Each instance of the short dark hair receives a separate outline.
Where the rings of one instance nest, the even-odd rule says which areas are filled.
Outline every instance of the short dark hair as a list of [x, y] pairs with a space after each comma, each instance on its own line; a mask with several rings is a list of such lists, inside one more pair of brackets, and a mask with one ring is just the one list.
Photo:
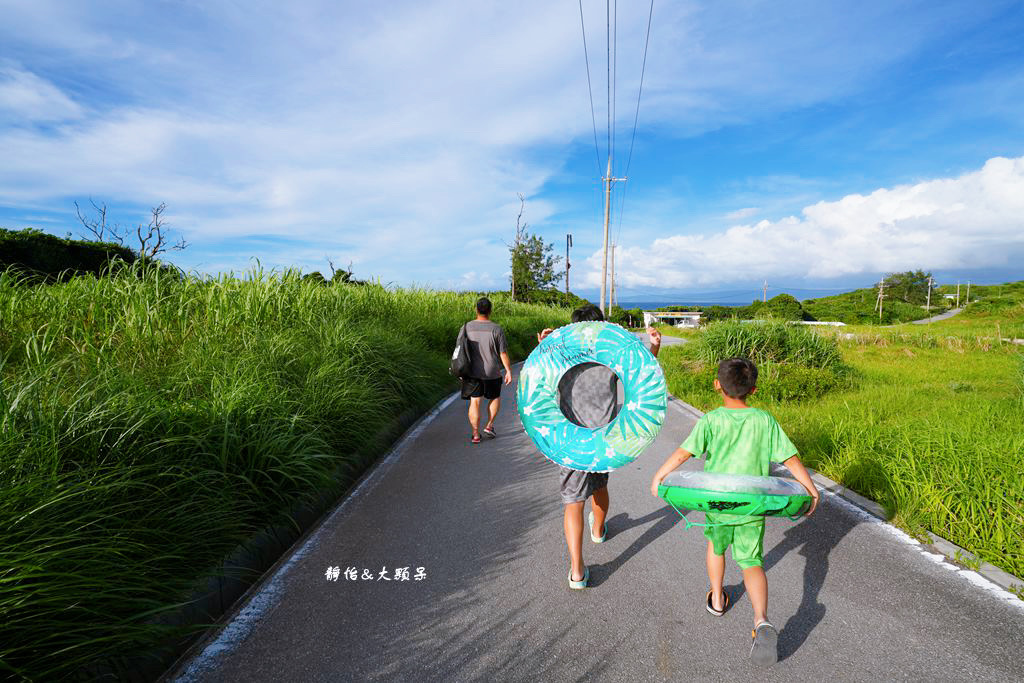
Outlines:
[[571, 321], [575, 323], [587, 321], [604, 321], [604, 317], [600, 309], [596, 306], [592, 304], [587, 304], [574, 310], [571, 316]]
[[746, 398], [756, 386], [758, 372], [754, 363], [747, 358], [729, 358], [720, 362], [717, 373], [717, 377], [724, 393], [731, 398], [740, 399]]
[[477, 300], [476, 305], [476, 309], [479, 315], [489, 316], [492, 310], [492, 304], [490, 300], [486, 297], [482, 297]]

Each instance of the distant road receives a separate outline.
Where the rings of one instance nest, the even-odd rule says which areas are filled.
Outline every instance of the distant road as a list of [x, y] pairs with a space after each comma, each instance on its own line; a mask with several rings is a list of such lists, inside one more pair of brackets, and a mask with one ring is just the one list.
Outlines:
[[913, 321], [913, 324], [926, 324], [931, 322], [944, 320], [952, 317], [961, 312], [964, 308], [955, 308], [945, 313], [922, 320]]
[[[662, 338], [662, 346], [670, 346], [688, 343], [687, 338], [674, 337], [663, 333]], [[650, 341], [649, 336], [645, 333], [636, 333], [637, 335], [645, 344], [650, 345]]]

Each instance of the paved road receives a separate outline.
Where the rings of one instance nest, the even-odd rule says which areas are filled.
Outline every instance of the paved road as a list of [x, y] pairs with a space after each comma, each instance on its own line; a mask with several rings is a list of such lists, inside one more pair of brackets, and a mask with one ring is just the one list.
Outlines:
[[[770, 616], [780, 630], [780, 661], [768, 671], [753, 668], [747, 659], [752, 615], [737, 568], [729, 560], [726, 582], [736, 604], [722, 619], [705, 613], [704, 542], [699, 528], [683, 529], [676, 514], [647, 492], [651, 474], [690, 430], [695, 418], [673, 405], [659, 439], [637, 462], [612, 474], [608, 541], [597, 547], [585, 538], [585, 559], [592, 571], [592, 588], [569, 591], [556, 468], [538, 454], [520, 428], [512, 392], [507, 389], [496, 440], [470, 444], [462, 400], [453, 401], [383, 463], [274, 575], [201, 655], [175, 674], [182, 681], [623, 681], [1024, 680], [1024, 602], [968, 581], [968, 574], [936, 561], [892, 529], [829, 494], [818, 514], [803, 522], [770, 519], [765, 543]], [[325, 573], [332, 566], [370, 570], [376, 579], [382, 568], [425, 567], [425, 580], [327, 580]]]
[[913, 324], [925, 324], [950, 318], [961, 312], [964, 308], [954, 308], [947, 312], [933, 317], [921, 320], [913, 321]]
[[[686, 338], [676, 337], [667, 334], [663, 334], [661, 338], [662, 340], [662, 347], [684, 344], [690, 341]], [[648, 348], [650, 347], [650, 341], [649, 336], [645, 333], [636, 333], [636, 336], [641, 339]]]

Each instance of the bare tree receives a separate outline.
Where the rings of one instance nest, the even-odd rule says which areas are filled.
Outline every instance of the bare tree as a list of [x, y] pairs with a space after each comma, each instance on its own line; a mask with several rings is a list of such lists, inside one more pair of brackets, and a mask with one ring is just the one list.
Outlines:
[[[99, 205], [90, 197], [90, 202], [96, 212], [96, 218], [91, 218], [84, 216], [77, 202], [74, 202], [78, 219], [82, 224], [93, 236], [96, 241], [104, 241], [111, 240], [122, 246], [126, 232], [119, 225], [107, 226], [107, 208], [105, 202]], [[89, 238], [85, 235], [81, 235], [85, 239]]]
[[522, 218], [525, 208], [525, 196], [521, 193], [516, 193], [520, 201], [520, 209], [516, 219], [516, 230], [513, 244], [506, 243], [510, 250], [512, 257], [511, 297], [514, 302], [516, 299], [516, 289], [517, 261], [521, 251], [521, 247], [527, 235], [528, 223], [523, 222]]
[[151, 209], [151, 219], [144, 228], [140, 223], [136, 229], [139, 245], [138, 251], [145, 259], [153, 259], [158, 254], [165, 252], [169, 249], [173, 251], [179, 251], [185, 249], [188, 245], [182, 237], [174, 244], [169, 246], [167, 239], [166, 226], [161, 216], [166, 208], [165, 202], [160, 205]]
[[[151, 218], [146, 225], [138, 224], [134, 230], [139, 244], [135, 249], [141, 258], [149, 260], [169, 250], [178, 251], [186, 248], [188, 244], [182, 237], [175, 244], [169, 244], [167, 227], [162, 215], [166, 208], [165, 202], [151, 209]], [[107, 223], [107, 208], [105, 203], [98, 204], [90, 197], [90, 201], [96, 213], [95, 217], [88, 217], [83, 214], [77, 202], [75, 202], [76, 213], [80, 222], [97, 241], [112, 241], [125, 247], [125, 241], [129, 234], [129, 230], [117, 224], [111, 225]]]

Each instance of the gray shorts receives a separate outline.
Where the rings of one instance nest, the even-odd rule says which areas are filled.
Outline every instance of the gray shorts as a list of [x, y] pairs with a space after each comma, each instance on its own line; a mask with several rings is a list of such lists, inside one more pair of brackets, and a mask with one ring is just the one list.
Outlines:
[[560, 493], [563, 503], [567, 504], [586, 501], [593, 493], [607, 487], [608, 473], [597, 473], [581, 471], [559, 466], [560, 474]]

